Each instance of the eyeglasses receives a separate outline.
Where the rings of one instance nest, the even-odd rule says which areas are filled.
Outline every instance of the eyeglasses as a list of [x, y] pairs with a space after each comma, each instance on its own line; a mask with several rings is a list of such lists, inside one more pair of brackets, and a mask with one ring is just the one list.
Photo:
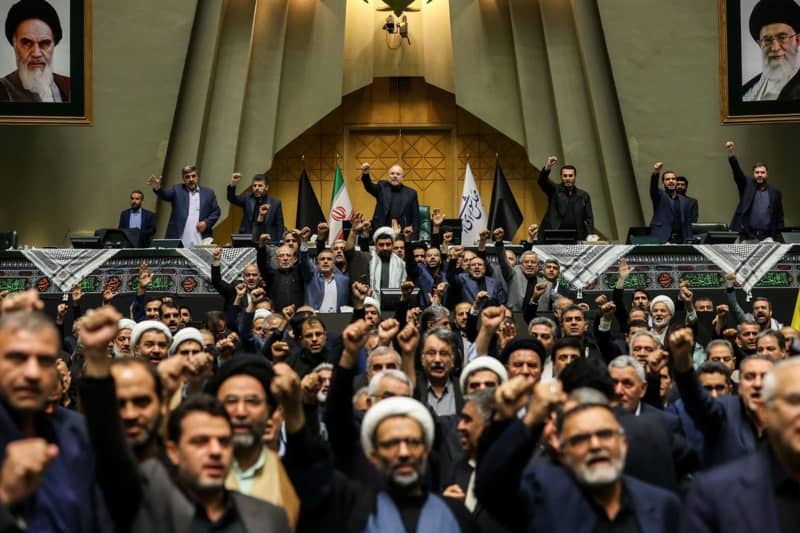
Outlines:
[[769, 48], [777, 41], [781, 46], [785, 45], [789, 43], [791, 39], [799, 34], [789, 34], [781, 33], [775, 36], [767, 36], [761, 37], [758, 41], [763, 48]]
[[594, 432], [580, 433], [562, 440], [562, 444], [566, 445], [573, 448], [577, 448], [587, 446], [591, 441], [593, 437], [596, 437], [601, 444], [605, 444], [609, 442], [614, 438], [625, 433], [620, 429], [605, 428]]
[[378, 442], [377, 446], [383, 450], [390, 452], [398, 451], [402, 443], [405, 444], [409, 451], [417, 451], [423, 447], [424, 443], [423, 439], [407, 437], [408, 438], [396, 438]]

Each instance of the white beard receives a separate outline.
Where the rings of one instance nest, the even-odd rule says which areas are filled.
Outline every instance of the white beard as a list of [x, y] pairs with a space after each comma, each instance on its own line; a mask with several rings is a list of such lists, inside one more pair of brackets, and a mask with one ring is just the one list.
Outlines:
[[18, 71], [22, 85], [28, 91], [38, 94], [42, 101], [53, 102], [54, 99], [51, 87], [53, 80], [52, 64], [47, 64], [44, 69], [29, 69], [26, 65], [18, 63]]
[[596, 466], [590, 469], [587, 465], [589, 458], [588, 456], [584, 464], [570, 466], [579, 484], [590, 487], [603, 486], [609, 485], [617, 481], [620, 477], [624, 468], [625, 460], [624, 456], [616, 458], [609, 458], [610, 463], [602, 466]]
[[782, 87], [793, 77], [798, 70], [798, 54], [796, 48], [793, 54], [785, 53], [783, 59], [778, 61], [772, 61], [767, 57], [763, 57], [763, 65], [762, 72], [764, 77], [772, 83], [778, 84]]
[[121, 351], [116, 347], [118, 346], [113, 346], [112, 349], [113, 356], [115, 359], [124, 358], [128, 358], [133, 356], [132, 352], [125, 353]]

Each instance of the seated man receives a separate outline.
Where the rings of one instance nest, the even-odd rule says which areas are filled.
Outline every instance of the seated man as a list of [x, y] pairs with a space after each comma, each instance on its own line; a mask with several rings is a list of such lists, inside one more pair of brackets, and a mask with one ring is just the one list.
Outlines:
[[119, 229], [134, 229], [139, 230], [140, 239], [138, 243], [133, 243], [138, 246], [149, 247], [152, 238], [156, 231], [155, 220], [155, 214], [151, 211], [147, 210], [142, 207], [143, 201], [143, 194], [140, 190], [135, 190], [130, 193], [130, 202], [131, 208], [122, 211], [120, 215], [118, 226]]

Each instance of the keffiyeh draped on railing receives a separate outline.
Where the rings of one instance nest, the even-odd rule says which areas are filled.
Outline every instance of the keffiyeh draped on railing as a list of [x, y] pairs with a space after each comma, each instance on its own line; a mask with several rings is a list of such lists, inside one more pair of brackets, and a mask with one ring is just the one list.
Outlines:
[[573, 285], [577, 290], [579, 299], [582, 298], [583, 289], [590, 285], [593, 281], [632, 249], [633, 245], [616, 245], [612, 246], [600, 245], [550, 245], [546, 246], [534, 246], [533, 250], [544, 260], [555, 259], [561, 264], [561, 276]]
[[779, 261], [787, 254], [793, 246], [789, 244], [765, 243], [757, 244], [709, 245], [696, 245], [694, 248], [723, 271], [724, 273], [735, 272], [737, 276], [737, 281], [746, 293], [748, 302], [751, 297], [751, 290], [762, 277]]
[[61, 291], [68, 291], [75, 285], [118, 253], [118, 249], [95, 250], [89, 249], [29, 249], [21, 251], [25, 258], [29, 260], [57, 286]]
[[[221, 276], [224, 281], [230, 283], [239, 278], [245, 266], [256, 261], [256, 253], [255, 248], [223, 248], [221, 263]], [[180, 253], [185, 259], [191, 263], [206, 280], [211, 280], [211, 265], [213, 257], [213, 248], [177, 248], [176, 251]]]

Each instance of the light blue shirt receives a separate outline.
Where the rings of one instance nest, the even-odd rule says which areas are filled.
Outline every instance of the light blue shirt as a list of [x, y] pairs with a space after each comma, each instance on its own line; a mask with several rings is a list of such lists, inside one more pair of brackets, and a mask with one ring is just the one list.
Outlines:
[[131, 210], [129, 221], [129, 228], [134, 229], [141, 229], [142, 223], [142, 212], [140, 208], [139, 210], [135, 211]]

